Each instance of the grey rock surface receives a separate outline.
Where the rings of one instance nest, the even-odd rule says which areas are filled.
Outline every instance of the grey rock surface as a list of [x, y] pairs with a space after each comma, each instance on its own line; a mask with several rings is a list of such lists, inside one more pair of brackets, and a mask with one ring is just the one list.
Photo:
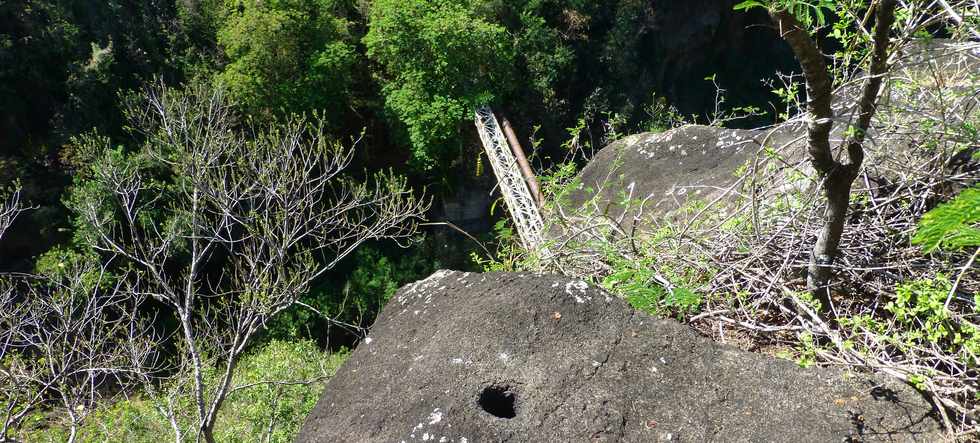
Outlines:
[[[622, 224], [628, 231], [637, 215], [642, 228], [650, 221], [664, 218], [683, 219], [685, 214], [675, 211], [694, 199], [710, 203], [721, 196], [721, 207], [737, 196], [737, 192], [725, 193], [738, 180], [737, 170], [776, 151], [787, 166], [791, 164], [804, 171], [810, 168], [805, 152], [806, 125], [801, 115], [789, 121], [759, 130], [744, 130], [695, 125], [687, 125], [660, 133], [641, 133], [618, 140], [601, 149], [579, 173], [580, 189], [572, 193], [562, 205], [567, 211], [581, 210], [590, 215], [599, 213], [622, 219]], [[942, 72], [949, 93], [975, 90], [976, 74], [980, 68], [980, 44], [935, 39], [908, 46], [906, 55], [899, 59], [892, 75], [901, 78], [919, 78], [928, 83], [936, 72]], [[905, 96], [901, 88], [892, 88], [874, 121], [866, 149], [865, 167], [873, 175], [888, 176], [887, 167], [875, 171], [876, 165], [905, 164], [905, 155], [915, 150], [917, 135], [893, 131], [880, 134], [877, 127], [888, 126], [889, 121], [881, 122], [882, 112], [891, 114], [891, 119], [927, 115], [949, 115], [948, 120], [953, 123], [959, 114], [970, 115], [970, 111], [940, 110], [942, 103], [923, 100], [919, 95]], [[852, 116], [863, 85], [859, 82], [835, 91], [833, 102], [834, 113], [844, 122]], [[833, 128], [830, 141], [833, 146], [842, 146], [846, 124], [839, 122]], [[765, 184], [779, 189], [795, 185], [790, 181]], [[625, 205], [626, 198], [633, 200], [631, 204]]]
[[795, 363], [716, 344], [675, 321], [654, 318], [637, 312], [621, 300], [580, 281], [549, 275], [439, 271], [425, 280], [402, 287], [384, 309], [372, 330], [329, 384], [298, 436], [298, 442], [574, 442], [582, 441], [677, 442], [704, 441], [746, 442], [939, 441], [941, 431], [929, 403], [910, 387], [892, 379], [831, 369], [801, 369]]
[[796, 121], [779, 127], [762, 130], [741, 130], [695, 125], [687, 125], [661, 133], [643, 133], [626, 137], [603, 148], [579, 173], [580, 189], [573, 191], [563, 206], [593, 213], [604, 213], [618, 219], [626, 211], [622, 224], [628, 228], [632, 225], [634, 216], [639, 216], [641, 224], [670, 214], [693, 199], [709, 202], [726, 192], [738, 179], [736, 171], [756, 156], [763, 155], [763, 146], [778, 147], [782, 155], [789, 161], [802, 159], [805, 128]]

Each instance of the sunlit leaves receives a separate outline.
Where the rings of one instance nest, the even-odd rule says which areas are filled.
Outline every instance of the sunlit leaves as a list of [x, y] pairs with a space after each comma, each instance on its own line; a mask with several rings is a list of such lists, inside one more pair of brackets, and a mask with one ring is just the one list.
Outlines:
[[509, 79], [513, 68], [513, 54], [511, 37], [503, 27], [483, 17], [470, 2], [458, 0], [378, 0], [373, 3], [369, 19], [369, 30], [364, 40], [368, 56], [380, 65], [379, 79], [382, 84], [386, 110], [405, 127], [412, 148], [413, 162], [425, 169], [430, 169], [462, 144], [460, 128], [472, 118], [471, 114], [475, 106], [492, 102], [503, 91], [510, 87]]

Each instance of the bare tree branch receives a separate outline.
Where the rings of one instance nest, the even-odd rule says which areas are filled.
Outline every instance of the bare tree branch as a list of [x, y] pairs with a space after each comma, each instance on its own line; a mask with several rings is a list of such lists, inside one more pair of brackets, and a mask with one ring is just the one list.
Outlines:
[[131, 386], [147, 378], [152, 378], [159, 368], [154, 337], [149, 323], [140, 320], [136, 310], [143, 300], [132, 297], [126, 286], [132, 279], [118, 279], [108, 274], [106, 267], [97, 267], [86, 261], [72, 261], [64, 264], [61, 275], [45, 277], [6, 278], [0, 281], [0, 395], [5, 406], [0, 417], [0, 441], [11, 438], [29, 414], [41, 407], [57, 405], [67, 415], [69, 426], [69, 441], [74, 441], [81, 424], [99, 402], [124, 392]]
[[[179, 324], [183, 364], [192, 376], [197, 439], [212, 442], [217, 413], [230, 392], [236, 367], [255, 335], [276, 315], [296, 303], [315, 280], [367, 240], [388, 238], [402, 241], [413, 235], [429, 203], [415, 198], [407, 188], [405, 180], [388, 173], [377, 174], [369, 183], [357, 183], [343, 176], [353, 157], [353, 146], [344, 146], [328, 138], [323, 118], [295, 118], [277, 122], [271, 128], [239, 127], [232, 106], [221, 90], [195, 84], [182, 92], [159, 85], [146, 92], [143, 102], [134, 102], [127, 115], [148, 141], [143, 151], [123, 159], [108, 151], [94, 174], [105, 193], [82, 201], [75, 208], [90, 230], [97, 249], [124, 258], [146, 277], [140, 291], [169, 306]], [[172, 185], [164, 188], [148, 178], [152, 167], [170, 170]], [[203, 373], [209, 364], [219, 367], [218, 380], [207, 380]]]
[[0, 238], [2, 238], [7, 229], [12, 225], [14, 220], [19, 214], [25, 210], [20, 200], [20, 188], [15, 186], [9, 197], [0, 196], [3, 200], [0, 203]]

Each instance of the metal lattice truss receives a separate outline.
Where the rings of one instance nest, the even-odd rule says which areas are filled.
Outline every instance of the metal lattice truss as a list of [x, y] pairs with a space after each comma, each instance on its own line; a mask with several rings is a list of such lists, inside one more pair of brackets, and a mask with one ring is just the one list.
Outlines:
[[498, 180], [500, 190], [509, 211], [515, 224], [524, 247], [530, 251], [541, 250], [543, 243], [543, 220], [540, 212], [519, 169], [517, 162], [492, 110], [488, 106], [478, 108], [475, 112], [475, 123], [494, 172]]

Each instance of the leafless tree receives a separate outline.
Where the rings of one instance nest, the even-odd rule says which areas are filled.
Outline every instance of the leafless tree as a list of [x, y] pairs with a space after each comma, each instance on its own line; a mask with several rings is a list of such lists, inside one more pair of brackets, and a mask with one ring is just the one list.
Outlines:
[[[384, 238], [409, 239], [428, 204], [413, 197], [404, 180], [384, 173], [375, 177], [372, 185], [357, 183], [341, 175], [352, 159], [353, 150], [327, 138], [323, 118], [292, 118], [265, 129], [238, 126], [233, 108], [221, 90], [198, 85], [180, 91], [161, 86], [153, 87], [128, 109], [129, 122], [147, 139], [141, 151], [127, 156], [108, 148], [108, 141], [92, 135], [81, 142], [89, 151], [102, 153], [92, 172], [98, 189], [82, 193], [74, 208], [86, 226], [87, 239], [98, 251], [122, 258], [141, 273], [145, 284], [126, 286], [137, 295], [151, 296], [171, 310], [179, 325], [180, 366], [191, 375], [196, 429], [188, 430], [200, 440], [211, 442], [218, 411], [231, 390], [236, 365], [252, 340], [271, 318], [295, 303], [313, 281], [367, 240]], [[168, 415], [178, 439], [183, 435], [173, 410]], [[205, 369], [213, 364], [220, 372], [213, 382], [205, 377]], [[166, 170], [166, 180], [151, 175]]]
[[148, 323], [140, 321], [136, 310], [142, 303], [125, 288], [133, 280], [112, 277], [105, 267], [96, 266], [86, 260], [68, 260], [56, 277], [8, 277], [0, 281], [0, 402], [0, 441], [14, 441], [16, 431], [30, 414], [49, 406], [65, 413], [69, 432], [68, 441], [73, 442], [83, 421], [101, 401], [115, 396], [151, 376], [157, 367], [154, 337]]
[[10, 194], [9, 197], [2, 197], [4, 201], [0, 201], [0, 238], [2, 238], [8, 228], [12, 225], [14, 220], [24, 209], [20, 199], [20, 188], [15, 187]]

